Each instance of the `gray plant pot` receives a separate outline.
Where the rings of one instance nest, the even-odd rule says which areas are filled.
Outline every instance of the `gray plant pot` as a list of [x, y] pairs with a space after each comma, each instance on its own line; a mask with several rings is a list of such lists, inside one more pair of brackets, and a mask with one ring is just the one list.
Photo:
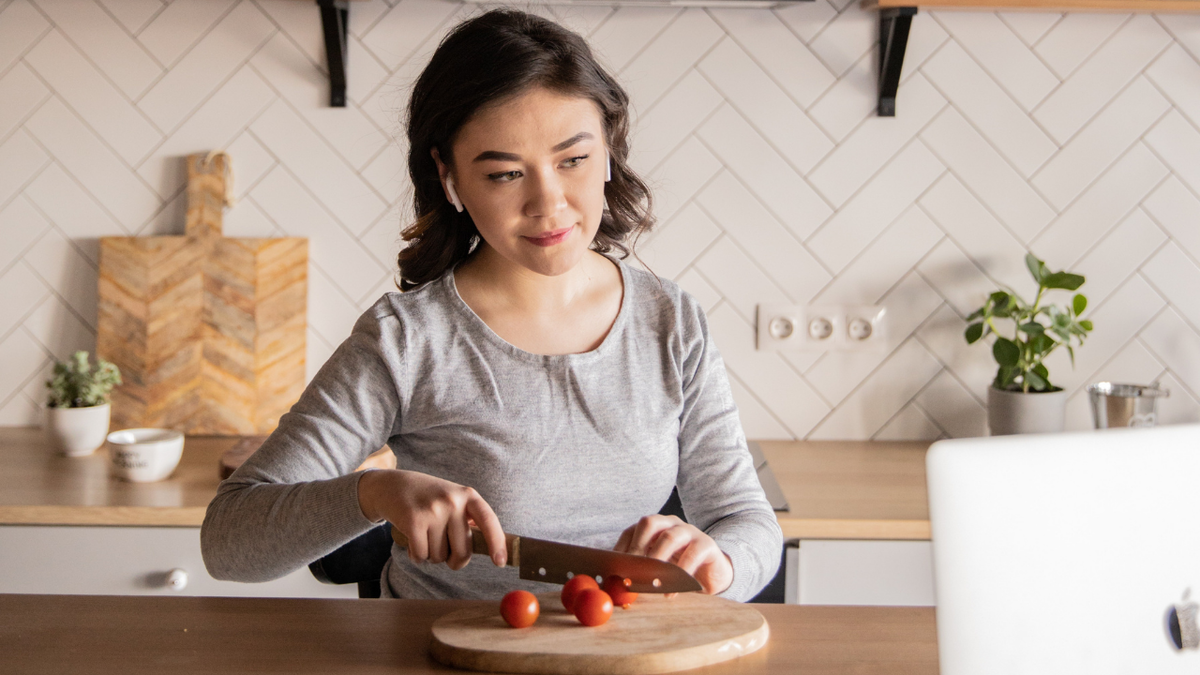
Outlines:
[[988, 393], [988, 421], [991, 436], [1001, 435], [1062, 432], [1065, 427], [1065, 407], [1067, 398], [1065, 390], [1026, 393], [1002, 391], [990, 386]]

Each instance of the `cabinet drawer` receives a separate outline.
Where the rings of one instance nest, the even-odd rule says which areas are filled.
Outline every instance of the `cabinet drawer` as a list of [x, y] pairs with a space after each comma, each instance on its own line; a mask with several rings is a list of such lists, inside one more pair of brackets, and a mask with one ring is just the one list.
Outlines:
[[[0, 526], [0, 593], [137, 595], [146, 594], [207, 596], [357, 598], [357, 585], [329, 585], [318, 582], [305, 567], [277, 580], [261, 583], [244, 583], [214, 580], [205, 570], [200, 550], [200, 529], [195, 527]], [[174, 568], [186, 572], [186, 583], [182, 589], [174, 591], [168, 584], [168, 575]]]
[[809, 605], [935, 606], [931, 543], [926, 541], [864, 540], [800, 540], [798, 549], [789, 549], [789, 585], [786, 593], [788, 602]]

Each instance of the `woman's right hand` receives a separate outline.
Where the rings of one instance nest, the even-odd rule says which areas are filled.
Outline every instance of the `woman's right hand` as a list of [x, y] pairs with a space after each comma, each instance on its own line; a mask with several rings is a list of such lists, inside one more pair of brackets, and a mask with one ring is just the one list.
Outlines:
[[398, 470], [372, 470], [364, 473], [358, 484], [359, 504], [365, 517], [375, 522], [386, 520], [408, 537], [408, 557], [415, 563], [425, 562], [446, 563], [453, 570], [463, 569], [472, 557], [471, 522], [484, 534], [493, 563], [501, 567], [506, 564], [505, 535], [497, 517], [491, 508], [475, 489], [419, 472]]

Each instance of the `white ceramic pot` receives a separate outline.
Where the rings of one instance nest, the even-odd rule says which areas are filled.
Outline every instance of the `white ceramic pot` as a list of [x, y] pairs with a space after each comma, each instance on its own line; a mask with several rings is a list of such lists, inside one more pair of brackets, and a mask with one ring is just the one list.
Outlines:
[[77, 408], [47, 407], [44, 429], [54, 444], [62, 454], [71, 457], [89, 456], [104, 443], [109, 428], [110, 416], [110, 403], [97, 406]]
[[138, 428], [116, 431], [108, 434], [110, 465], [111, 473], [118, 478], [134, 482], [152, 482], [167, 478], [179, 463], [184, 445], [184, 434], [178, 431], [154, 428]]
[[988, 422], [991, 435], [1001, 435], [1062, 432], [1065, 427], [1066, 392], [1062, 390], [1047, 392], [1007, 392], [989, 386], [988, 393]]

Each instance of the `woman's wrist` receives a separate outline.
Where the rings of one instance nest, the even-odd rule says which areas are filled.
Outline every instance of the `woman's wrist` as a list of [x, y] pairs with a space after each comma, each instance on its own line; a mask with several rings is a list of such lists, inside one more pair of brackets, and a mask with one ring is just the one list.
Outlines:
[[387, 471], [382, 469], [368, 469], [362, 472], [357, 485], [357, 492], [360, 509], [365, 518], [374, 523], [381, 523], [384, 519], [377, 506], [378, 482]]

